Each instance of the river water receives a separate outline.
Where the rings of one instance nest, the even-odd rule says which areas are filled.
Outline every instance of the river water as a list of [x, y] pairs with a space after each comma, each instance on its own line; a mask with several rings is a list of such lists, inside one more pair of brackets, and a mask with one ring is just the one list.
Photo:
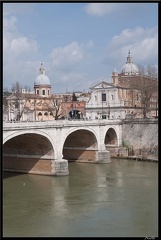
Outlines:
[[158, 237], [158, 164], [151, 162], [143, 162], [131, 160], [119, 159], [112, 159], [112, 163], [106, 164], [76, 163], [69, 163], [69, 176], [49, 176], [8, 173], [3, 173], [3, 237]]

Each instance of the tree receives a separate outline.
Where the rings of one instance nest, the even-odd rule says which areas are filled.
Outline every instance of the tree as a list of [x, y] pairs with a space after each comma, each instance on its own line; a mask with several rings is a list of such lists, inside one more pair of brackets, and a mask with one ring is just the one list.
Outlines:
[[130, 85], [133, 90], [138, 90], [139, 94], [140, 92], [141, 105], [143, 108], [143, 118], [145, 118], [147, 117], [147, 113], [152, 110], [150, 102], [151, 104], [152, 97], [157, 99], [158, 83], [156, 76], [157, 78], [157, 68], [154, 66], [148, 65], [147, 68], [140, 66], [139, 70], [140, 74], [140, 78], [138, 80], [131, 82], [131, 84]]
[[47, 103], [45, 104], [47, 109], [48, 109], [48, 113], [49, 111], [50, 113], [54, 118], [56, 120], [60, 119], [59, 118], [62, 114], [60, 110], [61, 105], [61, 101], [60, 100], [55, 98], [51, 98], [49, 103], [45, 102]]
[[10, 101], [10, 104], [9, 102], [11, 109], [13, 109], [13, 105], [14, 103], [14, 107], [16, 115], [16, 121], [20, 121], [21, 118], [25, 108], [26, 98], [24, 94], [22, 97], [22, 87], [21, 87], [19, 82], [17, 81], [16, 83], [12, 85], [12, 90], [14, 97], [15, 95], [14, 101]]
[[158, 78], [158, 70], [157, 66], [151, 65], [147, 65], [147, 67], [145, 67], [141, 65], [139, 66], [138, 67], [139, 71], [139, 75], [144, 76], [153, 77], [154, 78]]
[[148, 65], [147, 68], [147, 74], [149, 77], [158, 78], [158, 68], [156, 66]]

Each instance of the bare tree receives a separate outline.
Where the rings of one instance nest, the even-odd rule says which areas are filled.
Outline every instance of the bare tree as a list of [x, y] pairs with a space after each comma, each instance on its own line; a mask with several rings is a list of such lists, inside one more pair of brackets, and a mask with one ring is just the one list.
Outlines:
[[[147, 117], [147, 113], [152, 110], [151, 107], [151, 101], [152, 97], [155, 97], [157, 102], [157, 100], [158, 82], [156, 77], [157, 75], [157, 68], [152, 66], [148, 65], [147, 69], [143, 68], [145, 67], [140, 67], [140, 72], [142, 73], [139, 79], [135, 79], [137, 80], [130, 83], [132, 89], [136, 89], [140, 93], [141, 105], [143, 108], [143, 118], [145, 118]], [[146, 72], [144, 71], [146, 70]]]
[[[24, 111], [26, 100], [25, 95], [22, 96], [22, 87], [21, 87], [19, 82], [17, 81], [16, 83], [12, 85], [12, 90], [14, 97], [15, 95], [14, 103], [16, 114], [16, 120], [19, 121], [20, 121], [21, 118]], [[10, 102], [10, 105], [14, 104]], [[12, 108], [13, 108], [13, 106], [9, 106]]]
[[147, 67], [145, 67], [141, 65], [139, 66], [138, 67], [139, 71], [139, 75], [144, 76], [146, 76], [154, 78], [158, 78], [158, 70], [157, 66], [151, 65], [147, 65]]
[[5, 96], [7, 95], [3, 96], [3, 111], [7, 110], [8, 108], [7, 96]]
[[55, 98], [51, 98], [50, 102], [45, 104], [47, 105], [46, 106], [51, 115], [53, 116], [55, 120], [58, 120], [59, 118], [62, 114], [60, 110], [61, 105], [61, 101], [60, 100]]
[[139, 75], [143, 75], [141, 76], [146, 75], [146, 71], [145, 67], [140, 65], [141, 66], [138, 66], [139, 71]]
[[147, 75], [150, 77], [157, 78], [158, 76], [158, 68], [156, 66], [148, 65], [147, 68]]

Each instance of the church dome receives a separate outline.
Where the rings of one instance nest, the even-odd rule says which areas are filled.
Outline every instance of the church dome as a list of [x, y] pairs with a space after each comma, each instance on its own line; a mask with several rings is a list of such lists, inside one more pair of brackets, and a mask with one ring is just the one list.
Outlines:
[[130, 52], [129, 50], [126, 64], [122, 67], [121, 72], [121, 74], [126, 75], [137, 75], [139, 74], [139, 70], [137, 66], [132, 62], [132, 58], [130, 56]]
[[45, 68], [44, 70], [43, 65], [41, 62], [41, 66], [39, 70], [39, 74], [35, 80], [34, 83], [34, 85], [50, 85], [50, 80], [49, 79], [45, 74]]
[[50, 81], [48, 77], [44, 74], [40, 74], [35, 80], [34, 85], [50, 85]]

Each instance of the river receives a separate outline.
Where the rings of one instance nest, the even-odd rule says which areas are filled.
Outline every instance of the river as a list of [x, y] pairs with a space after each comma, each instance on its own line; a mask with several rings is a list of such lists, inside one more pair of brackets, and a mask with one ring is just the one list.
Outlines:
[[10, 173], [4, 172], [3, 177], [3, 237], [158, 237], [158, 163], [150, 162], [144, 162], [132, 160], [119, 159], [112, 159], [112, 163], [106, 164], [78, 163], [69, 163], [69, 176], [45, 176], [39, 175]]

